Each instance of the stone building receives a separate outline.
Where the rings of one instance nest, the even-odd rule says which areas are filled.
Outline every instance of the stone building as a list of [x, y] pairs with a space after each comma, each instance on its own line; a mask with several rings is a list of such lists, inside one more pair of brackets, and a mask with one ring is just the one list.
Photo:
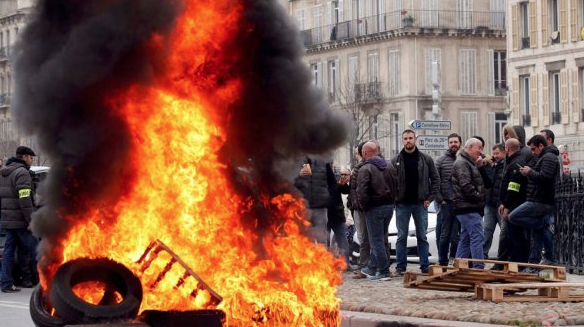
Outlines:
[[508, 55], [508, 71], [510, 78], [510, 105], [512, 113], [510, 120], [513, 124], [520, 124], [525, 126], [528, 135], [538, 134], [542, 129], [551, 129], [556, 136], [556, 144], [564, 153], [564, 165], [570, 167], [574, 171], [579, 168], [584, 169], [584, 139], [584, 127], [584, 0], [538, 0], [526, 1], [510, 0], [508, 4], [509, 20], [509, 37], [507, 41]]
[[[430, 135], [425, 146], [438, 149], [444, 144], [432, 145], [431, 141], [439, 141], [437, 136], [457, 132], [465, 139], [474, 135], [481, 135], [486, 141], [487, 153], [496, 142], [501, 142], [501, 128], [506, 123], [508, 114], [506, 58], [506, 0], [473, 1], [465, 0], [289, 0], [287, 9], [299, 27], [306, 49], [305, 59], [311, 70], [314, 82], [328, 95], [332, 107], [346, 112], [352, 117], [354, 124], [350, 142], [336, 153], [335, 163], [348, 164], [350, 160], [349, 149], [356, 141], [376, 138], [381, 144], [384, 155], [392, 156], [401, 149], [401, 132], [414, 120], [440, 120], [451, 121], [451, 130], [420, 130], [419, 134]], [[428, 152], [433, 155], [443, 154], [442, 149]]]
[[26, 17], [30, 10], [35, 0], [1, 0], [0, 3], [0, 158], [12, 157], [16, 148], [19, 144], [32, 145], [32, 141], [28, 138], [21, 139], [18, 128], [13, 121], [10, 110], [11, 97], [14, 91], [12, 70], [11, 65], [11, 50], [18, 36], [19, 31], [23, 29], [26, 24]]

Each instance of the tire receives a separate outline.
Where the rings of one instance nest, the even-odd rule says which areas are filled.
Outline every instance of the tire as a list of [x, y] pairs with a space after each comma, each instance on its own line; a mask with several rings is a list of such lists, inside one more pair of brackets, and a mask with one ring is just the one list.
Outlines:
[[65, 325], [63, 319], [57, 316], [51, 316], [48, 312], [47, 307], [42, 290], [40, 285], [37, 285], [33, 290], [30, 301], [29, 310], [33, 321], [37, 327], [61, 327]]
[[[111, 322], [136, 318], [139, 310], [143, 294], [141, 282], [128, 268], [121, 264], [106, 258], [91, 259], [87, 258], [80, 258], [63, 264], [57, 271], [53, 280], [50, 293], [50, 299], [56, 311], [67, 324], [91, 324]], [[99, 304], [89, 303], [76, 296], [73, 290], [75, 285], [92, 281], [103, 282], [107, 287], [105, 298], [112, 298], [108, 295], [115, 289], [121, 296], [123, 300], [119, 303], [111, 302], [102, 300]]]

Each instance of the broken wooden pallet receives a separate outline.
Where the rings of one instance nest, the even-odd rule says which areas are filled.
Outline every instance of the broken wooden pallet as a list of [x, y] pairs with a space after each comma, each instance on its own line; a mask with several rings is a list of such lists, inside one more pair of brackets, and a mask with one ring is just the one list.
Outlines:
[[472, 262], [477, 262], [497, 264], [503, 268], [502, 271], [507, 272], [519, 273], [522, 268], [532, 268], [537, 269], [546, 273], [550, 277], [547, 279], [552, 279], [558, 281], [562, 281], [566, 279], [566, 267], [546, 265], [535, 264], [516, 262], [501, 261], [485, 259], [468, 259], [456, 258], [453, 265], [456, 268], [470, 268]]
[[520, 272], [518, 268], [524, 265], [521, 263], [513, 263], [491, 260], [487, 261], [501, 263], [504, 267], [503, 271], [468, 268], [469, 263], [463, 259], [459, 259], [458, 266], [430, 266], [429, 274], [418, 274], [411, 272], [407, 272], [404, 277], [404, 287], [411, 288], [429, 289], [450, 291], [471, 292], [475, 292], [475, 286], [479, 284], [494, 283], [511, 283], [558, 282], [565, 281], [565, 268], [561, 267], [526, 264], [539, 269], [547, 268], [542, 275], [534, 273], [526, 273]]
[[[572, 289], [577, 289], [584, 290], [584, 283], [552, 282], [547, 283], [519, 283], [497, 284], [480, 284], [475, 287], [475, 298], [480, 299], [491, 300], [495, 302], [545, 302], [552, 301], [575, 302], [580, 302], [584, 301], [584, 293], [574, 294]], [[536, 289], [539, 294], [516, 294], [516, 292], [530, 290]]]

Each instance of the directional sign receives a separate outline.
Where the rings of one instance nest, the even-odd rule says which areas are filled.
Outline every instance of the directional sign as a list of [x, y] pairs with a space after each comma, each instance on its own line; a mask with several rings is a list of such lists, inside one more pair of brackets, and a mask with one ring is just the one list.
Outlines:
[[418, 149], [423, 150], [444, 150], [448, 149], [448, 136], [434, 135], [421, 135], [417, 137], [417, 145]]
[[426, 130], [450, 130], [451, 128], [451, 121], [436, 121], [418, 120], [414, 120], [410, 122], [410, 126], [415, 129]]

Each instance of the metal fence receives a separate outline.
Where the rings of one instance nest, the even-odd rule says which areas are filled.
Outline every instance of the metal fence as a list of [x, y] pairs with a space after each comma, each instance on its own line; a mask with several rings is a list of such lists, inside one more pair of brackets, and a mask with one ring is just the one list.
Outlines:
[[348, 39], [380, 33], [405, 28], [450, 29], [467, 30], [505, 30], [505, 12], [448, 11], [449, 10], [406, 10], [388, 12], [372, 16], [340, 22], [335, 24], [317, 27], [301, 31], [304, 43], [308, 47], [323, 43]]
[[556, 210], [554, 243], [555, 247], [555, 255], [556, 263], [560, 265], [565, 266], [568, 272], [576, 274], [584, 274], [584, 190], [583, 179], [579, 171], [577, 177], [568, 178], [564, 178], [562, 183], [556, 186]]

